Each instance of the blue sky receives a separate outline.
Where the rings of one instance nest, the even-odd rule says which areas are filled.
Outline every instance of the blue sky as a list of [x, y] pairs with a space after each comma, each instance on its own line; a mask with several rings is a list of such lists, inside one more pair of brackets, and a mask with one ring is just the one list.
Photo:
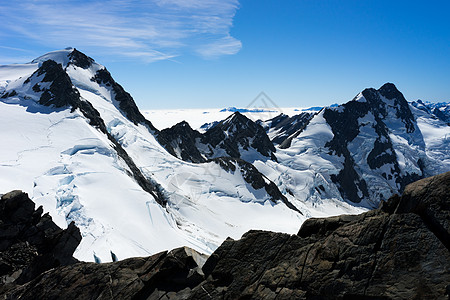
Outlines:
[[280, 107], [304, 107], [346, 102], [366, 87], [378, 87], [387, 82], [394, 82], [409, 100], [450, 101], [450, 1], [407, 1], [245, 0], [135, 0], [80, 1], [66, 0], [55, 1], [24, 0], [20, 1], [0, 1], [0, 19], [3, 27], [0, 33], [0, 64], [27, 62], [46, 52], [71, 46], [77, 48], [108, 68], [115, 79], [129, 91], [141, 109], [181, 108], [203, 108], [232, 106], [245, 107], [263, 90]]

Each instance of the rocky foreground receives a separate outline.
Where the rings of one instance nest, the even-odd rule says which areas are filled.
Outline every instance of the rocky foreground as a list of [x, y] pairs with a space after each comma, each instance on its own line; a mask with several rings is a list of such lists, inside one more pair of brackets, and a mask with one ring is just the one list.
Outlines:
[[402, 196], [393, 196], [378, 209], [359, 215], [350, 215], [321, 219], [308, 219], [296, 235], [257, 231], [250, 231], [237, 241], [228, 239], [205, 261], [203, 256], [188, 248], [181, 248], [144, 258], [133, 258], [111, 263], [99, 264], [75, 261], [72, 255], [81, 239], [78, 229], [72, 224], [65, 230], [59, 229], [48, 215], [42, 215], [42, 208], [35, 209], [34, 204], [25, 193], [16, 191], [3, 195], [0, 202], [0, 298], [7, 299], [189, 299], [423, 299], [450, 299], [450, 172], [421, 180], [407, 186]]

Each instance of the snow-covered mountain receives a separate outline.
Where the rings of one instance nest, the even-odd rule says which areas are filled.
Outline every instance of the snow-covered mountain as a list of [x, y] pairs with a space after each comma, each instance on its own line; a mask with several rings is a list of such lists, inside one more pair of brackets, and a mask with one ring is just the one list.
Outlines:
[[292, 139], [296, 137], [305, 129], [307, 125], [314, 115], [314, 113], [308, 112], [303, 112], [299, 114], [290, 117], [284, 114], [281, 114], [273, 118], [266, 121], [260, 121], [261, 125], [268, 131], [268, 135], [273, 143], [280, 145], [281, 148], [285, 148], [289, 147]]
[[191, 128], [187, 122], [183, 121], [169, 128], [163, 130], [159, 133], [161, 143], [168, 151], [173, 150], [175, 156], [185, 161], [199, 163], [205, 162], [210, 159], [224, 157], [242, 158], [247, 161], [252, 162], [258, 159], [263, 160], [271, 159], [276, 160], [274, 153], [276, 151], [263, 128], [239, 112], [236, 112], [227, 118], [209, 127], [203, 134]]
[[111, 250], [120, 259], [132, 256], [147, 255], [181, 246], [188, 246], [204, 253], [210, 253], [227, 237], [238, 238], [250, 228], [295, 233], [306, 218], [360, 212], [377, 206], [381, 198], [386, 199], [393, 193], [401, 192], [406, 184], [416, 179], [450, 170], [449, 136], [450, 126], [428, 110], [410, 105], [392, 83], [377, 89], [366, 89], [351, 101], [342, 105], [324, 108], [319, 111], [300, 112], [295, 116], [282, 116], [255, 122], [238, 111], [199, 132], [185, 122], [160, 131], [140, 112], [131, 96], [113, 78], [106, 68], [74, 48], [49, 53], [27, 64], [0, 66], [0, 138], [5, 146], [0, 149], [0, 192], [22, 189], [63, 227], [74, 220], [82, 232], [83, 239], [75, 254], [78, 259], [93, 261], [95, 257], [103, 261], [111, 261]]
[[[256, 159], [249, 157], [247, 161], [253, 163], [262, 173], [275, 182], [291, 203], [307, 212], [317, 209], [325, 214], [330, 213], [329, 202], [348, 203], [354, 206], [368, 208], [376, 208], [381, 200], [385, 199], [394, 193], [401, 193], [406, 185], [421, 178], [450, 170], [448, 135], [450, 128], [443, 119], [436, 116], [430, 103], [425, 107], [422, 102], [408, 103], [400, 91], [390, 82], [377, 89], [366, 89], [348, 103], [326, 107], [315, 113], [310, 110], [291, 116], [281, 114], [268, 120], [258, 120], [256, 123], [266, 130], [267, 136], [276, 147], [272, 154], [278, 159]], [[227, 128], [221, 128], [220, 124], [228, 123], [232, 116], [206, 130], [206, 136], [210, 131], [220, 136], [219, 141], [235, 146], [234, 142], [227, 140], [229, 134]], [[186, 144], [202, 153], [202, 148], [194, 141], [202, 136], [198, 132], [196, 137], [178, 144], [181, 148]], [[249, 120], [237, 132], [243, 132], [256, 126]], [[447, 105], [441, 103], [433, 108], [445, 113]], [[240, 157], [241, 149], [238, 153], [234, 152], [221, 153], [233, 157]], [[268, 140], [260, 132], [256, 141]], [[189, 139], [193, 135], [183, 134], [184, 139]], [[184, 121], [184, 128], [191, 127]], [[247, 134], [247, 139], [253, 135]]]
[[53, 217], [57, 224], [64, 228], [72, 220], [81, 228], [83, 239], [75, 254], [78, 259], [93, 261], [94, 256], [103, 261], [109, 261], [113, 252], [120, 258], [147, 255], [180, 246], [187, 246], [209, 254], [228, 236], [237, 238], [253, 227], [294, 233], [305, 218], [281, 193], [278, 188], [252, 166], [237, 160], [214, 160], [201, 164], [187, 163], [175, 157], [173, 149], [161, 146], [164, 137], [138, 110], [131, 96], [113, 80], [107, 69], [74, 48], [46, 54], [28, 64], [0, 66], [0, 116], [2, 148], [0, 158], [0, 186], [3, 193], [13, 189], [23, 189]]
[[[385, 199], [394, 193], [401, 193], [405, 185], [420, 178], [450, 170], [450, 127], [427, 111], [420, 110], [409, 104], [393, 84], [387, 83], [379, 89], [366, 89], [349, 102], [338, 106], [325, 108], [309, 120], [306, 126], [296, 133], [287, 147], [278, 147], [277, 154], [280, 164], [284, 167], [283, 176], [278, 178], [270, 177], [282, 190], [287, 189], [293, 193], [296, 199], [303, 199], [305, 202], [330, 198], [351, 202], [355, 205], [366, 207], [376, 207], [381, 199]], [[304, 170], [305, 174], [302, 179], [307, 182], [301, 190], [296, 185], [298, 181], [291, 183], [291, 178], [298, 178], [300, 170]], [[264, 173], [272, 173], [266, 168], [277, 169], [281, 167], [273, 164], [260, 164], [255, 165]], [[309, 190], [305, 198], [305, 189]]]
[[435, 103], [427, 101], [417, 100], [418, 101], [414, 101], [410, 104], [419, 109], [429, 113], [436, 117], [438, 119], [445, 122], [450, 125], [450, 103], [446, 102], [441, 102]]

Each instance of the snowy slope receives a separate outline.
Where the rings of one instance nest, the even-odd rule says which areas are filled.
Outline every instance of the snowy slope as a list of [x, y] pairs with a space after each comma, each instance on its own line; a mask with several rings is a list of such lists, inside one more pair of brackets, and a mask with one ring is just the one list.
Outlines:
[[[21, 189], [29, 193], [37, 204], [42, 205], [52, 216], [57, 224], [64, 227], [72, 220], [83, 230], [83, 240], [75, 255], [80, 259], [93, 261], [93, 251], [104, 260], [108, 261], [110, 249], [120, 257], [147, 254], [183, 244], [190, 244], [185, 235], [173, 226], [173, 222], [162, 208], [127, 175], [128, 170], [125, 164], [117, 155], [108, 140], [97, 131], [87, 124], [86, 119], [78, 113], [72, 113], [68, 110], [54, 112], [31, 103], [25, 106], [1, 103], [0, 116], [2, 128], [9, 128], [1, 134], [2, 141], [9, 146], [2, 149], [0, 169], [0, 185], [4, 191], [15, 189]], [[152, 227], [147, 209], [152, 208], [153, 218], [158, 220], [159, 227]], [[162, 240], [157, 244], [150, 241], [157, 238]], [[146, 226], [149, 230], [135, 230]]]
[[[102, 86], [87, 79], [91, 78], [92, 74], [82, 78], [78, 77], [75, 81], [81, 95], [96, 107], [105, 121], [106, 126], [111, 133], [127, 151], [144, 173], [156, 180], [169, 195], [170, 201], [167, 209], [171, 215], [176, 217], [179, 227], [186, 231], [195, 239], [204, 239], [208, 248], [202, 250], [210, 253], [227, 236], [238, 237], [250, 228], [267, 228], [266, 218], [270, 215], [280, 215], [272, 226], [274, 230], [283, 231], [294, 231], [303, 219], [299, 216], [282, 205], [272, 207], [265, 191], [254, 191], [242, 178], [241, 174], [237, 171], [231, 174], [225, 171], [213, 162], [199, 165], [186, 163], [169, 155], [144, 125], [135, 126], [121, 114], [117, 114], [117, 106], [108, 87]], [[80, 73], [75, 66], [67, 71], [71, 78]], [[252, 218], [241, 218], [239, 214], [232, 213], [237, 210]], [[269, 205], [269, 209], [263, 209], [265, 205]]]
[[434, 115], [411, 106], [411, 110], [414, 115], [417, 122], [417, 125], [423, 137], [424, 146], [424, 150], [429, 161], [427, 165], [427, 171], [425, 176], [431, 176], [431, 174], [437, 174], [445, 172], [450, 169], [450, 126], [441, 120], [432, 116]]
[[[243, 178], [245, 171], [237, 163], [235, 169], [226, 171], [217, 163], [193, 164], [184, 162], [172, 156], [158, 143], [149, 125], [130, 121], [128, 111], [122, 110], [123, 104], [117, 100], [117, 87], [102, 80], [93, 80], [99, 71], [104, 73], [104, 67], [78, 54], [73, 56], [73, 48], [47, 54], [26, 65], [2, 67], [0, 113], [2, 129], [0, 139], [9, 147], [2, 147], [0, 165], [0, 181], [3, 193], [16, 188], [28, 192], [35, 202], [51, 214], [59, 226], [66, 227], [68, 222], [75, 221], [82, 231], [83, 239], [75, 254], [81, 260], [94, 261], [94, 253], [101, 261], [111, 261], [111, 250], [121, 259], [132, 256], [147, 255], [180, 246], [188, 246], [205, 253], [210, 253], [228, 236], [237, 238], [250, 229], [264, 229], [295, 233], [306, 217], [288, 207], [281, 201], [272, 198], [264, 187], [256, 189]], [[67, 106], [56, 108], [53, 103], [49, 108], [40, 104], [44, 93], [52, 94], [52, 82], [41, 82], [47, 75], [36, 72], [50, 58], [61, 65], [80, 97], [80, 103], [90, 103], [102, 118], [96, 121], [104, 124], [113, 141], [117, 141], [147, 179], [159, 186], [168, 201], [165, 207], [157, 203], [154, 197], [142, 188], [131, 175], [130, 165], [119, 154], [117, 147], [99, 126], [92, 126], [92, 121], [86, 117], [82, 110]]]

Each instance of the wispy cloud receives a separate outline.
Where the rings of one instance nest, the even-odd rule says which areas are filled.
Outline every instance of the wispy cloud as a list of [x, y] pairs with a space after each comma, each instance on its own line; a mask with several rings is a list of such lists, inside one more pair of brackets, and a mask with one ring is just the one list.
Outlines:
[[20, 48], [5, 46], [1, 46], [0, 44], [0, 48], [3, 49], [16, 51], [23, 52], [30, 52], [29, 50]]
[[204, 57], [209, 58], [215, 58], [222, 55], [232, 55], [237, 53], [242, 47], [242, 43], [238, 40], [230, 36], [225, 37], [221, 38], [204, 45], [197, 50], [198, 53]]
[[129, 0], [85, 1], [63, 0], [58, 1], [40, 0], [25, 0], [21, 1], [8, 1], [8, 4], [0, 4], [0, 16], [3, 33], [0, 38], [4, 47], [15, 48], [8, 45], [8, 39], [19, 37], [57, 48], [72, 46], [90, 51], [107, 53], [117, 56], [139, 58], [147, 62], [169, 59], [188, 53], [195, 54], [208, 58], [237, 53], [241, 47], [241, 42], [231, 36], [230, 32], [235, 14], [239, 6], [238, 0]]

